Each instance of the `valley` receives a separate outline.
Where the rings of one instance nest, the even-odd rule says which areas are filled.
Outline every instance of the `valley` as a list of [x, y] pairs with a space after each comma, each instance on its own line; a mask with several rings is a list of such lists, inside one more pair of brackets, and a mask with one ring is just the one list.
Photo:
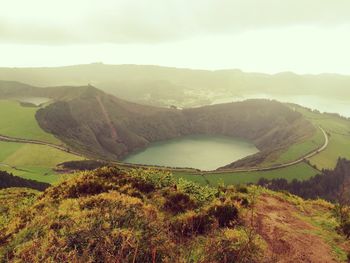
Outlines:
[[[117, 238], [135, 238], [135, 243], [127, 242], [127, 250], [142, 254], [147, 258], [158, 256], [161, 263], [164, 258], [184, 258], [192, 257], [222, 261], [222, 255], [242, 257], [235, 249], [217, 253], [223, 244], [234, 244], [240, 251], [249, 250], [245, 256], [249, 262], [258, 262], [262, 257], [282, 262], [288, 259], [314, 261], [321, 254], [330, 262], [345, 262], [350, 246], [345, 234], [346, 227], [335, 213], [337, 205], [321, 200], [307, 201], [291, 194], [266, 190], [270, 187], [283, 190], [282, 186], [299, 195], [310, 194], [312, 198], [321, 196], [333, 202], [336, 188], [341, 184], [342, 172], [348, 170], [348, 162], [339, 158], [350, 158], [349, 146], [350, 120], [337, 114], [323, 113], [299, 105], [264, 99], [257, 99], [185, 109], [157, 107], [132, 103], [106, 93], [92, 86], [39, 88], [15, 82], [0, 82], [0, 106], [3, 110], [0, 114], [0, 189], [0, 211], [6, 211], [0, 215], [0, 258], [14, 260], [46, 258], [56, 262], [58, 257], [73, 260], [83, 253], [76, 250], [76, 244], [91, 257], [102, 256], [107, 262], [112, 258], [128, 258], [128, 254], [104, 254], [111, 247], [108, 242], [87, 248], [84, 244], [94, 236], [98, 236], [98, 240], [111, 240]], [[138, 245], [139, 235], [144, 245], [159, 239], [178, 249], [174, 255], [157, 243], [157, 250], [150, 256], [148, 247]], [[62, 253], [56, 242], [51, 242], [48, 236], [54, 237], [72, 256]], [[115, 223], [122, 224], [125, 232], [114, 232]], [[338, 176], [333, 184], [328, 183], [330, 176]], [[158, 232], [148, 239], [149, 235], [156, 226]], [[314, 244], [306, 253], [302, 247]], [[103, 225], [95, 223], [103, 217]], [[79, 223], [80, 228], [76, 229], [73, 221]], [[12, 222], [21, 222], [17, 228]], [[56, 251], [54, 257], [47, 251]], [[312, 183], [315, 188], [307, 188]], [[122, 220], [130, 218], [130, 222]]]
[[350, 15], [350, 1], [204, 0], [139, 0], [91, 1], [77, 0], [43, 1], [3, 0], [1, 4], [0, 15], [0, 263], [350, 263]]
[[[2, 158], [3, 168], [19, 176], [45, 182], [55, 182], [60, 177], [55, 171], [55, 167], [62, 162], [87, 158], [105, 159], [120, 165], [124, 164], [119, 160], [133, 152], [144, 154], [139, 160], [131, 161], [147, 167], [155, 167], [164, 166], [173, 171], [176, 177], [196, 181], [202, 184], [216, 185], [220, 183], [231, 184], [256, 182], [262, 177], [269, 179], [281, 177], [288, 179], [306, 179], [319, 173], [320, 169], [334, 167], [338, 157], [349, 157], [346, 147], [340, 147], [350, 130], [348, 120], [333, 114], [324, 114], [293, 104], [280, 104], [274, 101], [264, 100], [254, 100], [183, 110], [167, 109], [133, 104], [108, 95], [90, 86], [77, 88], [73, 87], [38, 88], [14, 82], [4, 82], [0, 89], [9, 99], [0, 101], [0, 105], [4, 108], [2, 121], [3, 127], [2, 133], [3, 137], [2, 148], [11, 152], [14, 145], [27, 145], [18, 153], [32, 151], [37, 156], [41, 156], [40, 152], [49, 152], [47, 156], [33, 160], [20, 158], [14, 163], [14, 157], [8, 158], [10, 154]], [[195, 147], [190, 145], [179, 145], [183, 148], [189, 147], [197, 163], [208, 163], [205, 167], [195, 167], [186, 153], [179, 151], [179, 159], [183, 158], [187, 163], [176, 162], [176, 147], [167, 149], [171, 162], [162, 162], [158, 156], [166, 159], [166, 155], [160, 151], [157, 155], [147, 154], [148, 146], [152, 150], [153, 143], [163, 144], [156, 141], [178, 140], [190, 134], [204, 134], [212, 135], [241, 137], [254, 143], [260, 152], [245, 152], [249, 157], [242, 155], [236, 159], [228, 152], [220, 156], [222, 149], [212, 152], [214, 157], [207, 156], [201, 157], [212, 145], [207, 145]], [[273, 116], [269, 116], [269, 110], [273, 113], [276, 107], [288, 118], [297, 118], [293, 125], [283, 127], [284, 133], [274, 131], [265, 138], [257, 129], [256, 134], [252, 132], [258, 122], [265, 126], [265, 133], [274, 126], [283, 125], [280, 116], [277, 122]], [[40, 107], [26, 107], [10, 98], [19, 94], [25, 99], [25, 95], [51, 98], [51, 103]], [[257, 119], [250, 119], [249, 110], [256, 112], [262, 105], [267, 106], [265, 113], [260, 112]], [[228, 125], [233, 122], [236, 128], [243, 119], [248, 118], [240, 130], [235, 130]], [[325, 131], [329, 140], [327, 147], [321, 148], [325, 143]], [[228, 112], [228, 108], [231, 113], [225, 116], [219, 111]], [[267, 142], [273, 138], [274, 148]], [[56, 125], [58, 123], [64, 124], [64, 129]], [[200, 173], [192, 168], [202, 168]], [[232, 147], [227, 147], [231, 151], [237, 151]], [[93, 113], [91, 109], [101, 109]], [[154, 158], [147, 161], [148, 155]], [[244, 125], [251, 131], [246, 132]], [[304, 131], [298, 135], [298, 129]], [[288, 129], [294, 130], [293, 135]], [[236, 117], [235, 112], [241, 112]], [[218, 165], [214, 164], [216, 157]], [[138, 133], [142, 131], [142, 137]], [[201, 158], [207, 158], [206, 162]], [[5, 88], [10, 85], [11, 89]], [[253, 139], [258, 136], [259, 140]], [[219, 118], [213, 117], [223, 115]], [[211, 172], [206, 170], [216, 170]]]

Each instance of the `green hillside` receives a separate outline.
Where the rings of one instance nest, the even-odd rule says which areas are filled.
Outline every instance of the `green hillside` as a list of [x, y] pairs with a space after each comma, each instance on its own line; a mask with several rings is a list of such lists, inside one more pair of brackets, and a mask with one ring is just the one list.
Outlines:
[[238, 184], [257, 183], [260, 178], [272, 179], [279, 178], [284, 178], [290, 181], [294, 179], [305, 180], [319, 173], [320, 172], [307, 164], [303, 163], [298, 164], [284, 168], [267, 171], [240, 172], [208, 172], [200, 173], [182, 172], [178, 172], [174, 171], [174, 176], [177, 178], [184, 178], [187, 180], [193, 181], [202, 185], [218, 186], [222, 184], [227, 185]]
[[0, 169], [13, 173], [15, 175], [28, 179], [51, 183], [59, 180], [60, 176], [53, 171], [57, 164], [68, 161], [76, 160], [80, 160], [83, 158], [43, 145], [27, 144], [4, 142], [0, 142]]
[[0, 100], [0, 135], [20, 138], [27, 139], [31, 139], [43, 141], [56, 144], [60, 144], [61, 142], [51, 134], [46, 132], [41, 129], [36, 120], [35, 115], [38, 108], [34, 107], [25, 107], [21, 106], [19, 102], [15, 101], [4, 100]]
[[301, 107], [297, 107], [297, 110], [303, 114], [307, 119], [316, 125], [321, 126], [329, 135], [329, 144], [327, 148], [323, 151], [310, 159], [311, 164], [316, 165], [318, 169], [332, 169], [335, 167], [339, 157], [350, 158], [350, 119], [347, 119], [335, 114], [323, 114], [316, 112], [311, 111]]

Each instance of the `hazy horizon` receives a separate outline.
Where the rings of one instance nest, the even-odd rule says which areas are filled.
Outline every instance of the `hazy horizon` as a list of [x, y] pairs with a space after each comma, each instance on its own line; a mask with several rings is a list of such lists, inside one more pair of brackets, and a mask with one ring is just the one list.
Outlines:
[[274, 72], [252, 71], [244, 70], [240, 68], [212, 68], [214, 69], [199, 68], [175, 66], [164, 65], [150, 64], [132, 64], [128, 63], [118, 64], [99, 62], [91, 62], [89, 63], [65, 64], [61, 65], [43, 66], [0, 66], [0, 68], [21, 69], [27, 69], [31, 68], [35, 69], [56, 68], [72, 67], [92, 65], [118, 66], [130, 66], [151, 67], [155, 67], [175, 69], [183, 70], [206, 71], [216, 72], [221, 71], [239, 71], [243, 73], [250, 74], [261, 74], [275, 76], [273, 75], [285, 74], [285, 73], [303, 76], [333, 75], [343, 76], [346, 77], [350, 77], [350, 73], [346, 74], [334, 72], [330, 72], [308, 73], [300, 73], [293, 71], [280, 71]]
[[350, 47], [350, 18], [347, 11], [350, 7], [350, 2], [345, 0], [333, 1], [323, 1], [311, 0], [307, 2], [299, 0], [281, 2], [274, 0], [261, 1], [255, 0], [225, 0], [221, 1], [207, 0], [176, 1], [172, 0], [136, 1], [116, 0], [64, 1], [52, 1], [34, 0], [29, 2], [18, 0], [5, 0], [0, 11], [0, 67], [47, 67], [86, 64], [97, 61], [101, 61], [107, 64], [127, 64], [154, 65], [183, 68], [214, 70], [223, 69], [239, 69], [246, 72], [258, 72], [272, 74], [289, 71], [299, 74], [337, 73], [346, 75], [350, 74], [348, 45]]

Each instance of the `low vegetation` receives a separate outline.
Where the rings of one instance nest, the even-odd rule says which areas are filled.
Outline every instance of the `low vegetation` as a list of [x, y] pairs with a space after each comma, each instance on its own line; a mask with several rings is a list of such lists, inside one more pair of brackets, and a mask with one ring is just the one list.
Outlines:
[[249, 225], [245, 223], [243, 215], [250, 208], [252, 200], [249, 193], [243, 194], [233, 188], [212, 189], [181, 180], [177, 182], [170, 174], [156, 171], [134, 170], [123, 171], [116, 168], [102, 168], [92, 172], [84, 172], [74, 178], [48, 189], [26, 208], [17, 211], [18, 215], [0, 229], [0, 256], [3, 262], [29, 261], [82, 262], [179, 262], [183, 261], [206, 262], [210, 258], [210, 262], [233, 262], [258, 262], [263, 255], [264, 241], [257, 235], [248, 238]]
[[[275, 218], [265, 213], [274, 212], [288, 214], [283, 220], [287, 220], [284, 224], [284, 230], [291, 234], [290, 240], [285, 241], [286, 249], [278, 255], [283, 259], [302, 257], [312, 259], [312, 253], [307, 255], [305, 249], [299, 249], [295, 242], [303, 235], [314, 246], [309, 249], [324, 248], [323, 257], [340, 263], [346, 260], [345, 250], [348, 246], [344, 236], [335, 231], [340, 225], [333, 214], [334, 205], [323, 201], [305, 201], [293, 195], [274, 192], [255, 186], [246, 187], [242, 186], [232, 187], [219, 186], [215, 188], [200, 186], [182, 179], [176, 180], [171, 174], [155, 170], [133, 169], [124, 170], [113, 167], [105, 167], [92, 171], [86, 171], [47, 189], [41, 194], [34, 191], [15, 188], [0, 191], [0, 207], [6, 214], [0, 216], [0, 262], [127, 262], [270, 262], [276, 258], [275, 249], [278, 245], [279, 239], [273, 238], [269, 229], [271, 222], [266, 221], [266, 225], [260, 225], [267, 218]], [[303, 233], [310, 230], [317, 231], [318, 236]], [[332, 225], [323, 226], [327, 216]]]
[[42, 191], [49, 187], [50, 185], [46, 183], [38, 182], [33, 180], [29, 180], [18, 177], [4, 171], [0, 171], [0, 189], [6, 188], [17, 187], [23, 187], [35, 189], [41, 191]]
[[[323, 170], [321, 174], [314, 176], [307, 180], [301, 181], [295, 179], [289, 183], [285, 178], [280, 178], [269, 180], [263, 178], [259, 180], [258, 184], [262, 186], [266, 187], [272, 190], [287, 191], [293, 194], [297, 195], [306, 199], [315, 199], [320, 198], [334, 202], [338, 201], [339, 197], [339, 192], [344, 185], [347, 185], [350, 180], [350, 161], [343, 159], [339, 159], [337, 165], [334, 170]], [[347, 187], [346, 191], [350, 191], [349, 185], [345, 187]]]

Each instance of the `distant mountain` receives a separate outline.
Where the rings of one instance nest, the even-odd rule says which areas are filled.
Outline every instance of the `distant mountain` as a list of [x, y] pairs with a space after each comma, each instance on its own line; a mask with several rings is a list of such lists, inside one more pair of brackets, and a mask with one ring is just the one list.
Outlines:
[[132, 65], [107, 65], [99, 63], [80, 65], [51, 68], [0, 68], [0, 80], [6, 80], [23, 82], [36, 86], [85, 86], [89, 84], [121, 98], [140, 103], [161, 106], [169, 106], [173, 104], [179, 106], [195, 106], [211, 104], [217, 98], [232, 96], [238, 97], [253, 94], [266, 94], [279, 96], [284, 95], [320, 95], [326, 97], [350, 97], [350, 76], [344, 76], [332, 74], [308, 75], [299, 75], [288, 72], [272, 75], [256, 73], [246, 73], [239, 70], [219, 70], [215, 71], [172, 68], [167, 67]]

